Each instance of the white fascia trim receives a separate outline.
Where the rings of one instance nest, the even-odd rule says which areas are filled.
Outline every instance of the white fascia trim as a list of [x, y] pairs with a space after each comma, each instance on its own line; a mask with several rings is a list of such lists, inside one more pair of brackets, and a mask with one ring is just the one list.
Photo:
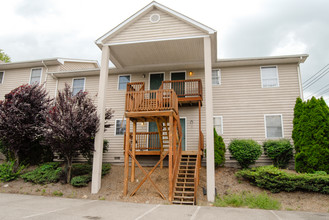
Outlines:
[[160, 4], [156, 2], [154, 2], [154, 5], [159, 8], [187, 22], [205, 31], [209, 34], [213, 34], [217, 32], [215, 30], [204, 25], [182, 14], [175, 11]]
[[82, 60], [78, 59], [70, 59], [61, 58], [57, 59], [58, 61], [59, 62], [62, 64], [64, 64], [64, 62], [73, 62], [88, 63], [93, 63], [97, 64], [98, 68], [99, 66], [99, 65], [97, 60], [86, 60], [80, 59]]
[[[265, 134], [265, 138], [268, 139], [279, 139], [284, 138], [284, 129], [283, 120], [283, 116], [282, 114], [264, 114], [264, 118]], [[267, 135], [267, 129], [266, 120], [266, 116], [277, 116], [279, 115], [281, 118], [281, 123], [282, 133], [282, 137], [268, 138]]]
[[114, 46], [121, 45], [132, 44], [143, 43], [154, 42], [167, 41], [178, 40], [191, 39], [195, 39], [207, 37], [209, 35], [199, 35], [195, 36], [182, 37], [172, 38], [166, 38], [160, 39], [144, 40], [138, 41], [122, 42], [116, 43], [102, 44], [105, 46]]

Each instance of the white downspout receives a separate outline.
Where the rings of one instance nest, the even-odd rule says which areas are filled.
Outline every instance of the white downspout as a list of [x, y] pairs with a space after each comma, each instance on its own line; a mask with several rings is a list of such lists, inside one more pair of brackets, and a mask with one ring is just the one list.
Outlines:
[[43, 64], [46, 70], [46, 74], [44, 82], [45, 84], [44, 85], [45, 90], [46, 88], [47, 81], [48, 75], [48, 68], [44, 62], [44, 60], [42, 60], [42, 64]]
[[[300, 90], [300, 96], [303, 101], [304, 101], [303, 89], [301, 76], [300, 67], [300, 62], [298, 62], [297, 69], [298, 79]], [[301, 60], [303, 57], [300, 57]]]

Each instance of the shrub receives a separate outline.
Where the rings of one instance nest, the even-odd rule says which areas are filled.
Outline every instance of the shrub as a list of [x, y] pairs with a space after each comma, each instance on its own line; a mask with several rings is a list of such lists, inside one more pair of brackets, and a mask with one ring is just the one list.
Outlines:
[[248, 140], [244, 140], [234, 139], [236, 140], [232, 140], [228, 147], [230, 152], [232, 155], [239, 163], [242, 168], [248, 168], [250, 165], [255, 163], [255, 162], [260, 156], [262, 152], [261, 150], [261, 146], [255, 141], [250, 139]]
[[324, 98], [317, 99], [312, 96], [312, 99], [304, 102], [299, 98], [297, 98], [294, 110], [293, 130], [292, 135], [296, 152], [295, 157], [295, 167], [296, 171], [301, 172], [312, 173], [316, 171], [325, 171], [329, 174], [329, 108], [323, 99]]
[[31, 85], [25, 84], [13, 90], [9, 93], [5, 95], [5, 99], [0, 102], [0, 138], [3, 144], [5, 154], [13, 156], [15, 160], [15, 164], [14, 169], [16, 170], [21, 162], [32, 163], [43, 159], [43, 150], [39, 150], [40, 142], [44, 133], [43, 130], [43, 126], [45, 122], [44, 112], [47, 112], [51, 100], [47, 97], [48, 95], [42, 85], [35, 84]]
[[243, 193], [226, 195], [221, 198], [220, 197], [216, 198], [216, 200], [214, 204], [215, 206], [224, 207], [230, 206], [235, 207], [244, 207], [246, 206], [250, 208], [256, 208], [270, 210], [279, 210], [281, 206], [280, 202], [277, 200], [272, 198], [265, 193], [265, 192], [261, 194], [256, 194], [256, 195], [249, 192], [241, 192]]
[[289, 140], [285, 139], [280, 139], [282, 140], [269, 140], [264, 142], [263, 145], [265, 155], [272, 159], [275, 167], [284, 168], [288, 166], [290, 159], [292, 159], [293, 155], [293, 148]]
[[46, 163], [41, 165], [32, 171], [26, 173], [20, 176], [24, 179], [24, 181], [32, 182], [38, 184], [56, 183], [57, 182], [60, 180], [60, 176], [62, 172], [62, 168], [58, 166], [60, 165], [60, 164], [56, 162], [49, 162], [51, 163]]
[[12, 162], [8, 162], [1, 164], [0, 165], [0, 181], [4, 182], [8, 182], [14, 180], [20, 176], [20, 174], [25, 167], [24, 165], [19, 167], [15, 172], [14, 165], [15, 167], [14, 161], [10, 161]]
[[[53, 151], [59, 154], [65, 163], [66, 182], [70, 184], [72, 175], [72, 168], [73, 158], [80, 154], [85, 155], [91, 155], [94, 150], [94, 139], [99, 127], [99, 118], [97, 114], [96, 107], [91, 98], [88, 97], [86, 92], [81, 91], [74, 95], [70, 87], [66, 84], [63, 91], [58, 92], [54, 105], [45, 115], [46, 119], [44, 137], [45, 135], [45, 142], [51, 147]], [[112, 116], [112, 110], [107, 110], [104, 117], [108, 121]], [[111, 127], [106, 121], [105, 128]]]
[[248, 180], [253, 184], [259, 187], [270, 190], [271, 192], [275, 193], [283, 191], [289, 192], [294, 191], [308, 191], [329, 194], [329, 175], [317, 174], [300, 174], [288, 173], [277, 168], [273, 166], [266, 166], [249, 169], [241, 170], [236, 173], [237, 177], [242, 177]]
[[90, 181], [91, 181], [92, 177], [90, 174], [86, 174], [88, 175], [84, 175], [73, 177], [71, 180], [71, 185], [75, 187], [82, 187], [87, 186]]
[[215, 166], [217, 167], [225, 163], [225, 153], [226, 149], [225, 148], [225, 144], [222, 137], [218, 135], [216, 130], [214, 127], [214, 152]]

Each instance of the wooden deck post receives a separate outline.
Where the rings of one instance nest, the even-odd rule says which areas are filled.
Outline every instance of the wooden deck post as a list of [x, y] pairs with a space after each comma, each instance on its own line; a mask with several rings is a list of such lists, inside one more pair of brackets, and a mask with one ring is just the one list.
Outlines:
[[[160, 147], [160, 159], [163, 154], [163, 126], [160, 124], [162, 124], [162, 120], [161, 122], [158, 118], [156, 122], [159, 135]], [[160, 166], [161, 170], [163, 167], [163, 161], [161, 161]]]
[[[136, 132], [137, 126], [136, 128], [137, 124], [135, 120], [133, 123], [133, 135], [132, 150], [132, 154], [135, 158], [136, 146]], [[131, 182], [134, 182], [135, 176], [135, 162], [136, 161], [132, 160], [131, 165]]]
[[123, 192], [124, 196], [126, 196], [128, 192], [128, 187], [129, 169], [129, 158], [130, 142], [129, 144], [130, 138], [130, 118], [127, 118], [126, 121], [126, 135], [125, 146], [126, 146], [125, 150], [124, 171], [124, 187]]
[[173, 191], [173, 147], [174, 143], [173, 136], [173, 115], [169, 116], [169, 153], [168, 164], [169, 170], [169, 196], [168, 194], [169, 201], [172, 201]]

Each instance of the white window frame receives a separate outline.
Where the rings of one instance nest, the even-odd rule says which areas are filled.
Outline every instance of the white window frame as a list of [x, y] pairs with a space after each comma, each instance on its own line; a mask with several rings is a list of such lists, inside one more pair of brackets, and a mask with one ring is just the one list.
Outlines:
[[[283, 119], [283, 115], [281, 114], [264, 114], [264, 118], [265, 134], [265, 138], [268, 139], [280, 139], [284, 138], [284, 130]], [[266, 117], [269, 116], [280, 116], [281, 118], [281, 124], [282, 132], [281, 137], [267, 137], [267, 130]]]
[[0, 85], [4, 83], [4, 81], [5, 71], [0, 71], [0, 73], [3, 73], [1, 80]]
[[75, 78], [72, 78], [72, 85], [71, 89], [72, 87], [71, 91], [73, 95], [74, 84], [74, 80], [80, 79], [84, 79], [83, 90], [82, 89], [83, 93], [85, 91], [86, 77], [79, 77]]
[[118, 91], [126, 91], [126, 89], [119, 89], [120, 81], [120, 77], [123, 76], [129, 76], [129, 84], [131, 81], [131, 74], [124, 74], [122, 75], [118, 75], [118, 79], [117, 88]]
[[41, 67], [34, 67], [36, 68], [31, 68], [30, 73], [29, 83], [31, 86], [31, 82], [32, 74], [33, 70], [37, 69], [41, 69], [40, 80], [38, 84], [41, 84], [43, 72], [43, 68]]
[[[260, 66], [261, 83], [262, 88], [275, 88], [280, 87], [278, 70], [278, 66], [276, 65], [269, 65], [267, 66]], [[266, 87], [264, 87], [263, 83], [262, 68], [270, 68], [268, 67], [273, 67], [273, 68], [275, 67], [276, 68], [276, 72], [277, 84], [276, 86]]]
[[[118, 134], [116, 133], [117, 129], [117, 121], [126, 121], [127, 123], [126, 118], [122, 119], [115, 119], [115, 123], [114, 136], [122, 136], [126, 133], [125, 132], [122, 134]], [[126, 132], [126, 129], [125, 130]]]
[[[221, 84], [221, 69], [212, 69], [212, 73], [213, 71], [217, 71], [218, 75], [217, 73], [218, 77], [217, 75], [218, 79], [218, 84], [214, 84], [213, 82], [213, 78], [212, 81], [212, 86], [220, 86]], [[212, 75], [211, 76], [212, 78]]]
[[[217, 129], [216, 132], [217, 130], [218, 135], [223, 135], [224, 134], [223, 123], [223, 116], [213, 116], [213, 121], [215, 117], [216, 118], [220, 118], [221, 124], [221, 133], [218, 133]], [[216, 130], [215, 126], [215, 124], [213, 124], [213, 126]]]

